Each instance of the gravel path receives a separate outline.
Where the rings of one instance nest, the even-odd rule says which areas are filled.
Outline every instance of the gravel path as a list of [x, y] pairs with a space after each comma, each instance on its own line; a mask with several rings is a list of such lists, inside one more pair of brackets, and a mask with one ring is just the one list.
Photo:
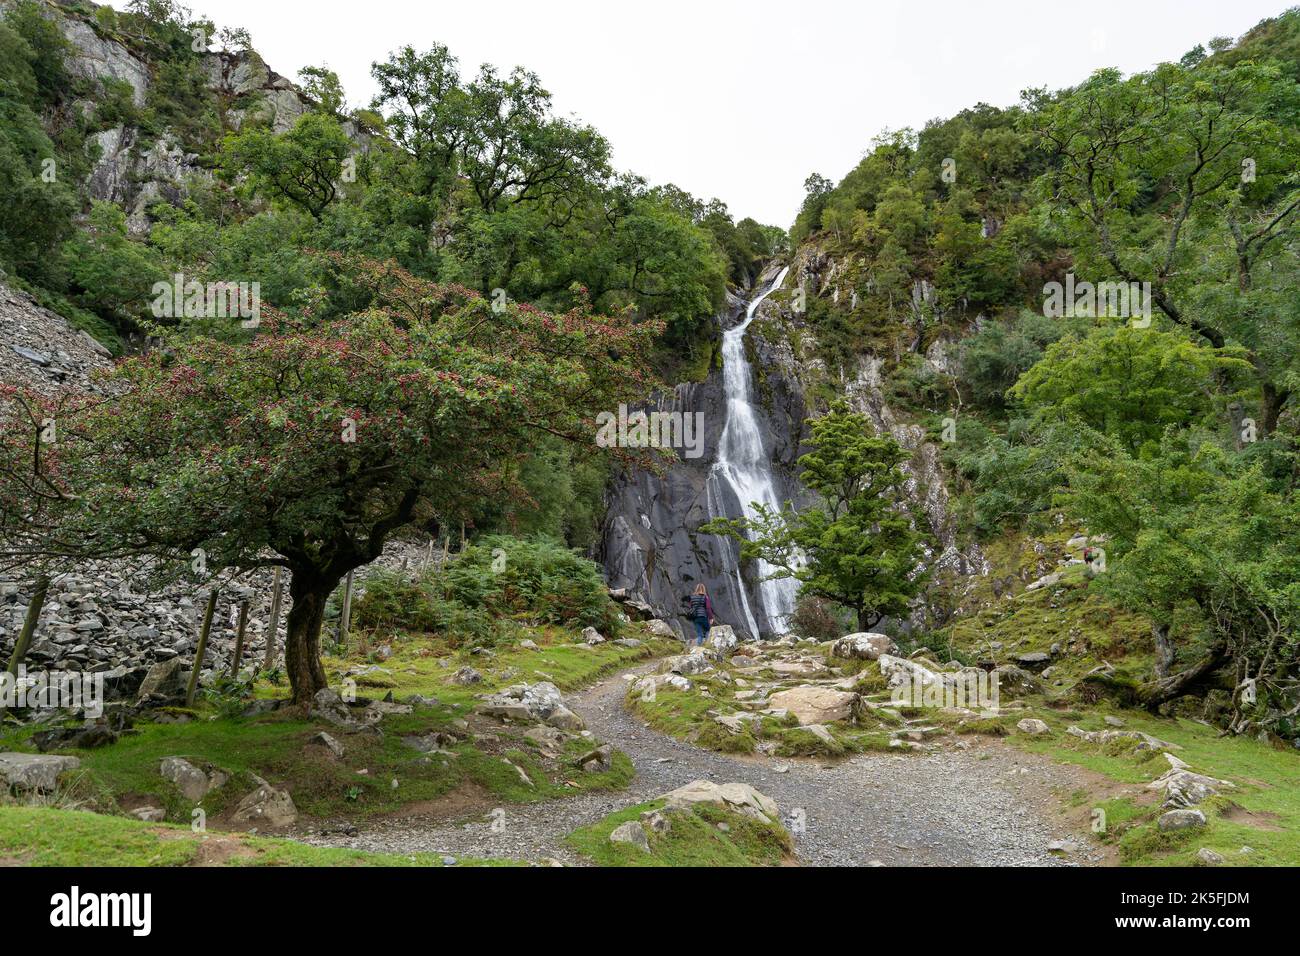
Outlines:
[[621, 808], [645, 801], [695, 779], [747, 782], [775, 800], [795, 838], [799, 859], [813, 865], [1035, 865], [1097, 862], [1082, 849], [1064, 859], [1048, 851], [1050, 842], [1071, 837], [1068, 822], [1053, 820], [1058, 803], [1053, 792], [1073, 788], [1072, 769], [993, 741], [980, 741], [967, 750], [943, 750], [924, 755], [864, 754], [839, 763], [740, 757], [715, 753], [676, 740], [647, 727], [623, 709], [626, 682], [618, 675], [568, 698], [569, 705], [584, 717], [591, 732], [630, 755], [638, 772], [627, 791], [586, 794], [538, 804], [506, 807], [502, 813], [464, 823], [432, 825], [417, 818], [391, 818], [370, 823], [354, 836], [305, 836], [307, 842], [394, 853], [429, 852], [458, 856], [585, 862], [563, 846], [563, 835]]

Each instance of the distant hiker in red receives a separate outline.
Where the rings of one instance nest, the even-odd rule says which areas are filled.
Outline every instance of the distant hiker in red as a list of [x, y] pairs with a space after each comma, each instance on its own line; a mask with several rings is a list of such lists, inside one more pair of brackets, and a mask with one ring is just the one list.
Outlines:
[[696, 631], [696, 646], [702, 645], [714, 620], [714, 614], [711, 602], [705, 584], [699, 583], [689, 599], [689, 608], [690, 616], [694, 623]]

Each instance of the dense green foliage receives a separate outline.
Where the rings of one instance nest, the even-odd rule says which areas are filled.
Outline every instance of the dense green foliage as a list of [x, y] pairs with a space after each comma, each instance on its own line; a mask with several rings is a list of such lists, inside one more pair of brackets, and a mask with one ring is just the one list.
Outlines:
[[466, 642], [490, 642], [497, 632], [496, 621], [512, 619], [576, 628], [595, 627], [608, 637], [616, 636], [619, 625], [617, 612], [595, 563], [548, 537], [519, 538], [507, 535], [484, 535], [450, 558], [444, 566], [413, 576], [403, 573], [377, 573], [366, 579], [365, 592], [354, 608], [354, 620], [363, 628], [434, 633], [446, 637], [454, 647]]
[[[609, 464], [584, 442], [595, 399], [642, 398], [663, 377], [698, 377], [715, 363], [716, 323], [727, 283], [747, 286], [767, 260], [805, 242], [836, 263], [835, 282], [808, 291], [795, 342], [819, 400], [833, 398], [870, 353], [882, 358], [886, 403], [940, 431], [963, 530], [984, 537], [1071, 517], [1113, 537], [1112, 574], [1099, 586], [1175, 630], [1161, 681], [1195, 659], [1222, 658], [1237, 672], [1237, 725], [1281, 726], [1294, 660], [1293, 530], [1300, 344], [1300, 9], [1266, 20], [1236, 43], [1219, 38], [1141, 74], [1102, 69], [1068, 90], [1028, 90], [1014, 107], [978, 105], [915, 130], [885, 131], [841, 182], [813, 174], [791, 234], [611, 166], [610, 145], [592, 126], [557, 114], [540, 78], [525, 69], [464, 71], [446, 46], [406, 47], [371, 65], [379, 95], [359, 108], [327, 67], [303, 68], [306, 112], [278, 110], [267, 85], [233, 93], [212, 81], [213, 58], [258, 77], [265, 69], [244, 31], [218, 31], [171, 0], [133, 0], [125, 11], [17, 0], [0, 19], [0, 270], [118, 350], [126, 337], [161, 333], [169, 347], [119, 368], [125, 398], [55, 405], [10, 389], [2, 397], [22, 428], [6, 431], [7, 452], [28, 451], [46, 415], [71, 439], [24, 460], [58, 467], [37, 477], [10, 468], [6, 523], [44, 509], [81, 515], [53, 550], [186, 556], [201, 547], [218, 567], [290, 554], [318, 590], [398, 524], [521, 536], [516, 572], [486, 572], [477, 542], [432, 592], [377, 591], [364, 613], [437, 631], [480, 629], [482, 615], [521, 615], [539, 600], [556, 621], [611, 624], [566, 549], [594, 545]], [[745, 548], [866, 622], [902, 612], [915, 595], [918, 536], [899, 506], [902, 452], [838, 408], [815, 424], [803, 475], [825, 506], [712, 530], [755, 535]], [[153, 284], [178, 274], [197, 282], [258, 283], [269, 324], [255, 330], [222, 316], [157, 315]], [[148, 94], [71, 69], [57, 16], [74, 16], [148, 65]], [[114, 188], [126, 203], [92, 202], [87, 184], [106, 132], [120, 128], [132, 159], [183, 169], [176, 182], [137, 183], [138, 162]], [[1060, 314], [1047, 306], [1052, 283], [1123, 286]], [[357, 446], [312, 442], [343, 418], [363, 424]], [[807, 603], [808, 624], [832, 629], [826, 608]], [[1264, 686], [1263, 705], [1244, 700], [1250, 682]]]
[[[254, 71], [262, 66], [240, 31], [216, 31], [169, 0], [141, 0], [124, 13], [101, 7], [87, 23], [152, 66], [154, 73], [144, 106], [133, 103], [130, 89], [110, 81], [97, 91], [101, 107], [78, 127], [60, 128], [71, 148], [84, 152], [87, 135], [120, 123], [142, 132], [142, 146], [195, 154], [194, 165], [220, 173], [214, 183], [196, 179], [187, 185], [192, 201], [180, 214], [155, 206], [150, 221], [162, 220], [146, 240], [161, 252], [165, 271], [185, 270], [201, 279], [261, 281], [279, 306], [312, 285], [301, 264], [308, 250], [329, 249], [394, 259], [415, 274], [554, 309], [570, 308], [585, 294], [603, 312], [632, 308], [640, 318], [665, 321], [665, 360], [710, 338], [727, 276], [744, 282], [758, 258], [780, 249], [784, 233], [746, 219], [736, 225], [720, 202], [704, 204], [672, 186], [652, 189], [638, 177], [611, 169], [608, 144], [596, 130], [553, 113], [550, 96], [537, 76], [519, 67], [504, 77], [486, 65], [471, 79], [462, 78], [456, 58], [441, 44], [421, 53], [407, 46], [372, 68], [380, 93], [368, 109], [350, 109], [336, 74], [311, 65], [301, 73], [305, 95], [318, 104], [284, 132], [270, 127], [271, 111], [257, 90], [231, 98], [206, 81], [205, 60], [213, 44]], [[19, 271], [35, 272], [42, 255], [69, 233], [88, 159], [48, 190], [30, 182], [43, 158], [59, 155], [42, 115], [63, 114], [73, 97], [93, 92], [89, 80], [70, 81], [63, 63], [68, 51], [51, 19], [31, 1], [9, 14], [0, 43], [7, 120], [4, 171], [30, 220], [5, 229], [4, 262]], [[143, 309], [124, 309], [97, 287], [64, 288], [69, 279], [56, 269], [36, 277], [57, 292], [78, 291], [86, 306], [130, 333]], [[255, 219], [272, 220], [252, 228], [275, 243], [221, 238], [221, 256], [212, 242], [176, 244], [175, 230], [184, 226], [192, 237], [216, 230], [242, 232]]]
[[[339, 317], [364, 307], [363, 295], [344, 301], [334, 274], [321, 266], [320, 250], [395, 262], [417, 278], [473, 288], [497, 304], [528, 303], [559, 312], [579, 307], [663, 323], [649, 356], [666, 378], [699, 376], [711, 366], [726, 281], [749, 282], [762, 259], [784, 248], [784, 231], [745, 219], [736, 223], [718, 200], [705, 203], [671, 185], [655, 187], [610, 165], [609, 145], [595, 128], [556, 114], [540, 78], [520, 67], [504, 75], [487, 65], [468, 76], [447, 47], [405, 48], [372, 65], [379, 96], [365, 107], [350, 105], [337, 75], [323, 66], [304, 66], [299, 77], [309, 109], [286, 128], [264, 88], [231, 93], [213, 73], [257, 76], [266, 71], [245, 30], [221, 30], [172, 0], [134, 0], [125, 10], [73, 5], [56, 11], [39, 0], [18, 0], [0, 18], [0, 270], [118, 352], [157, 323], [235, 343], [251, 338], [239, 323], [215, 316], [159, 316], [151, 308], [153, 284], [181, 274], [186, 281], [258, 284], [262, 304], [287, 309], [309, 306], [317, 317]], [[472, 530], [558, 534], [573, 546], [590, 547], [595, 539], [608, 464], [562, 442], [542, 437], [518, 469], [523, 495], [510, 501], [483, 499], [465, 517]], [[119, 44], [150, 69], [147, 94], [140, 98], [124, 80], [91, 80], [69, 66], [72, 49], [59, 28], [59, 17], [79, 18], [104, 41]], [[87, 177], [100, 154], [95, 135], [121, 126], [126, 166], [112, 174], [127, 204], [90, 200]], [[138, 162], [184, 161], [176, 183], [136, 183]]]
[[581, 627], [594, 626], [606, 637], [617, 636], [618, 616], [596, 564], [553, 540], [542, 537], [524, 539], [503, 535], [486, 535], [469, 546], [440, 573], [449, 598], [469, 608], [482, 608], [497, 616], [522, 615], [537, 621]]
[[381, 634], [396, 631], [436, 634], [445, 638], [451, 647], [490, 642], [495, 633], [493, 621], [485, 612], [469, 610], [464, 605], [444, 598], [437, 581], [429, 575], [414, 577], [406, 573], [390, 571], [381, 571], [370, 574], [365, 583], [365, 591], [354, 603], [352, 620], [357, 627], [373, 630]]
[[[990, 538], [1008, 529], [1046, 530], [1064, 516], [1111, 537], [1109, 571], [1096, 585], [1156, 621], [1160, 663], [1142, 698], [1151, 705], [1193, 688], [1223, 663], [1233, 673], [1235, 728], [1294, 732], [1295, 569], [1289, 566], [1297, 466], [1293, 392], [1300, 381], [1300, 317], [1294, 292], [1300, 271], [1300, 85], [1300, 8], [1260, 24], [1238, 42], [1219, 38], [1173, 62], [1130, 76], [1104, 68], [1070, 90], [1028, 90], [1015, 108], [975, 107], [921, 129], [886, 133], [841, 182], [813, 175], [791, 238], [812, 241], [839, 263], [835, 289], [815, 289], [804, 318], [832, 379], [854, 374], [863, 351], [886, 356], [884, 393], [891, 406], [925, 418], [956, 481], [958, 515], [966, 530]], [[1061, 290], [1084, 285], [1096, 295], [1064, 302]]]

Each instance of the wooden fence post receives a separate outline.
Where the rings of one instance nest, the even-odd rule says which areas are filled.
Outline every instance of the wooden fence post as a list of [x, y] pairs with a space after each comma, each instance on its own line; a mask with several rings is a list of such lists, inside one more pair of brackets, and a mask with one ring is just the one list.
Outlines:
[[349, 571], [345, 579], [343, 600], [340, 618], [338, 637], [338, 642], [341, 648], [345, 647], [349, 631], [354, 580], [354, 571]]
[[[49, 575], [42, 574], [38, 576], [33, 594], [25, 615], [23, 624], [7, 667], [7, 672], [16, 678], [34, 636], [42, 609], [46, 599], [50, 583]], [[5, 703], [0, 699], [0, 715], [5, 711]]]
[[49, 575], [42, 574], [37, 579], [34, 591], [26, 612], [22, 627], [7, 667], [8, 673], [16, 676], [33, 639], [41, 612], [46, 599], [50, 583]]
[[264, 658], [263, 667], [268, 670], [273, 668], [277, 650], [278, 631], [282, 600], [282, 568], [276, 566], [273, 577], [271, 605], [269, 614], [270, 620], [266, 640], [266, 648]]
[[184, 705], [188, 708], [193, 706], [201, 668], [206, 650], [208, 639], [219, 594], [219, 588], [213, 587], [205, 611], [200, 633], [191, 675], [188, 683]]
[[230, 674], [231, 678], [237, 677], [242, 657], [245, 639], [245, 634], [249, 610], [249, 602], [247, 598], [240, 602], [235, 646], [232, 658]]

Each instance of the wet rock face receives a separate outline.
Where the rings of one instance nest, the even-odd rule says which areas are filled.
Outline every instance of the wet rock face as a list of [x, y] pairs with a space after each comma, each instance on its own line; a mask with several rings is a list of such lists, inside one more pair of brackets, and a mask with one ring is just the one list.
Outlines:
[[[702, 581], [707, 587], [719, 622], [731, 625], [746, 638], [758, 637], [747, 632], [737, 571], [739, 545], [729, 539], [697, 532], [716, 512], [710, 511], [708, 474], [716, 458], [727, 413], [721, 370], [713, 370], [704, 382], [681, 384], [647, 410], [703, 414], [704, 454], [692, 460], [679, 448], [677, 460], [660, 475], [641, 469], [619, 475], [610, 492], [598, 557], [605, 567], [611, 588], [626, 588], [630, 594], [652, 606], [655, 615], [677, 626], [681, 636], [694, 635], [694, 625], [682, 612], [682, 600]], [[753, 325], [747, 334], [754, 352], [754, 393], [765, 444], [773, 458], [777, 491], [782, 500], [800, 498], [802, 491], [794, 475], [805, 412], [803, 393], [791, 371], [793, 357], [780, 362], [783, 343], [772, 345], [762, 342]], [[741, 578], [761, 634], [775, 633], [776, 626], [763, 614], [753, 567], [741, 567]], [[733, 298], [720, 320], [727, 328], [743, 317], [745, 302]], [[726, 516], [740, 516], [742, 503], [733, 499], [714, 503]], [[772, 281], [777, 269], [771, 268], [756, 283], [759, 288]], [[761, 319], [771, 306], [766, 301], [757, 315]]]

